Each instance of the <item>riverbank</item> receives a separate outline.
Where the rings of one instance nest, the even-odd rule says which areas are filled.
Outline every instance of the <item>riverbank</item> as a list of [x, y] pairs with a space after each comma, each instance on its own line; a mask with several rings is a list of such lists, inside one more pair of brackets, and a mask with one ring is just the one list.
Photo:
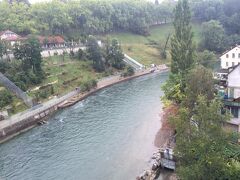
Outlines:
[[[60, 105], [64, 104], [64, 102], [72, 101], [74, 96], [75, 100], [73, 104], [89, 96], [102, 89], [113, 85], [119, 83], [130, 80], [134, 78], [135, 78], [146, 75], [151, 74], [150, 70], [143, 70], [145, 71], [138, 72], [134, 75], [130, 77], [123, 78], [119, 75], [108, 78], [103, 79], [98, 82], [97, 88], [85, 93], [82, 93], [77, 90], [73, 91], [62, 97], [57, 98], [40, 105], [35, 109], [36, 108], [28, 109], [27, 111], [17, 114], [13, 116], [9, 119], [8, 120], [0, 121], [0, 142], [2, 143], [19, 134], [25, 130], [36, 126], [38, 122], [42, 120], [44, 118], [46, 118], [58, 110]], [[167, 71], [169, 69], [165, 66], [159, 66], [158, 71], [157, 69], [156, 73]]]
[[151, 165], [152, 163], [151, 169], [145, 170], [142, 174], [137, 177], [137, 180], [153, 180], [158, 178], [162, 180], [177, 180], [176, 174], [168, 171], [161, 168], [161, 165], [159, 165], [159, 161], [161, 157], [160, 154], [161, 149], [171, 148], [172, 150], [175, 146], [175, 144], [172, 140], [172, 138], [175, 132], [174, 131], [174, 127], [170, 125], [169, 119], [176, 114], [178, 110], [177, 106], [173, 105], [168, 106], [170, 107], [163, 108], [163, 110], [159, 116], [160, 116], [161, 126], [156, 135], [154, 141], [154, 145], [158, 150], [154, 152], [151, 158], [152, 160]]

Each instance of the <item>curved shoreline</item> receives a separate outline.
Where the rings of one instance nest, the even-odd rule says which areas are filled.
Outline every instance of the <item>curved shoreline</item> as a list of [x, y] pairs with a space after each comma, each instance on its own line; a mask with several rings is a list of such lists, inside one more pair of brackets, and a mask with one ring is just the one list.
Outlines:
[[[3, 125], [0, 129], [0, 143], [2, 143], [15, 137], [18, 135], [31, 129], [44, 119], [46, 119], [51, 115], [56, 112], [60, 109], [65, 108], [60, 106], [66, 102], [73, 100], [73, 98], [75, 98], [74, 102], [72, 102], [69, 106], [74, 104], [107, 87], [139, 77], [147, 75], [153, 73], [149, 70], [146, 70], [142, 72], [138, 72], [134, 75], [130, 77], [122, 78], [119, 77], [121, 76], [116, 76], [109, 79], [104, 79], [98, 82], [98, 84], [97, 88], [85, 93], [75, 92], [75, 94], [74, 94], [60, 102], [53, 103], [52, 105], [42, 111], [38, 111], [34, 114], [25, 118], [19, 120], [19, 119], [15, 118], [15, 120], [3, 120], [6, 122], [0, 121], [0, 126]], [[156, 73], [161, 73], [169, 70], [168, 69], [164, 64]], [[27, 113], [29, 112], [24, 112]]]

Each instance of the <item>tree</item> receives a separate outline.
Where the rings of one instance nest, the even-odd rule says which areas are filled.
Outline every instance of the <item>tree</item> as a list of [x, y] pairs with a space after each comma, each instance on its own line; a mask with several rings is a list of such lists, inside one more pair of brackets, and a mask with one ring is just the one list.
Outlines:
[[183, 76], [194, 66], [194, 58], [195, 48], [193, 44], [193, 34], [191, 30], [190, 20], [191, 20], [190, 8], [189, 7], [188, 0], [179, 0], [177, 5], [174, 11], [175, 12], [174, 17], [174, 26], [175, 32], [171, 40], [171, 55], [172, 57], [171, 72], [175, 74], [179, 74]]
[[208, 69], [202, 66], [197, 66], [193, 69], [192, 69], [186, 77], [186, 86], [185, 91], [186, 97], [184, 101], [185, 108], [186, 107], [191, 110], [194, 106], [197, 100], [198, 96], [205, 96], [209, 102], [210, 101], [213, 99], [214, 99], [214, 92], [215, 92], [213, 76], [212, 77], [212, 72]]
[[101, 72], [105, 70], [103, 58], [103, 55], [101, 49], [98, 44], [96, 39], [95, 38], [91, 36], [88, 40], [87, 46], [88, 59], [92, 61], [93, 65], [93, 67], [96, 71]]
[[[225, 133], [222, 127], [222, 123], [229, 120], [230, 116], [227, 114], [223, 115], [219, 112], [221, 112], [222, 105], [220, 101], [216, 99], [209, 101], [206, 97], [202, 96], [198, 96], [196, 103], [193, 109], [195, 115], [192, 115], [188, 108], [181, 108], [177, 117], [173, 118], [172, 121], [173, 121], [177, 131], [176, 140], [176, 147], [175, 152], [178, 158], [178, 166], [177, 173], [180, 179], [232, 179], [237, 176], [230, 173], [232, 168], [230, 164], [231, 160], [228, 159], [225, 154], [226, 147], [229, 145], [229, 135]], [[239, 173], [239, 167], [236, 171]]]
[[34, 37], [30, 37], [27, 41], [20, 45], [18, 44], [15, 45], [14, 51], [14, 55], [17, 60], [21, 61], [22, 66], [21, 66], [24, 73], [29, 73], [32, 71], [36, 76], [38, 80], [40, 83], [44, 75], [41, 65], [42, 61], [41, 53], [41, 49], [39, 41]]
[[123, 62], [124, 56], [124, 54], [123, 53], [120, 45], [116, 39], [113, 39], [110, 46], [107, 46], [106, 51], [106, 58], [110, 65], [115, 68], [118, 69], [123, 69], [125, 67], [125, 63]]
[[223, 26], [221, 25], [219, 21], [212, 20], [204, 23], [203, 22], [202, 29], [202, 36], [201, 47], [210, 51], [221, 52], [223, 49], [224, 42], [224, 38], [225, 34]]
[[180, 104], [183, 100], [185, 98], [184, 89], [185, 87], [182, 85], [185, 84], [181, 81], [183, 81], [180, 75], [171, 73], [169, 76], [169, 77], [165, 84], [161, 87], [164, 92], [164, 95], [163, 100], [169, 100], [174, 102], [175, 103]]
[[214, 64], [217, 62], [217, 58], [216, 54], [213, 53], [213, 52], [206, 50], [202, 51], [204, 52], [198, 52], [197, 55], [197, 63], [207, 68], [213, 68]]

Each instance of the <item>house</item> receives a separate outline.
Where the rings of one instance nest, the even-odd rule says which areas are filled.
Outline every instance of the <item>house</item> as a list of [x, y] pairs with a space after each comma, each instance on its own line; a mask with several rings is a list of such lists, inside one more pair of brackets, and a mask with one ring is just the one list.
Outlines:
[[19, 43], [23, 40], [24, 40], [24, 38], [17, 34], [9, 30], [4, 31], [0, 32], [0, 38], [1, 40], [6, 42], [10, 44], [9, 45], [13, 46], [14, 44]]
[[38, 36], [38, 39], [43, 49], [56, 48], [61, 48], [66, 46], [66, 43], [63, 37], [61, 36]]
[[221, 68], [223, 69], [227, 69], [231, 67], [233, 67], [239, 64], [240, 62], [240, 45], [237, 45], [237, 46], [230, 50], [226, 52], [220, 57], [221, 61]]
[[232, 127], [233, 130], [240, 132], [240, 64], [239, 64], [233, 68], [228, 74], [227, 83], [227, 93], [224, 98], [224, 106], [230, 111], [233, 116], [233, 119], [229, 122], [228, 123], [227, 127]]

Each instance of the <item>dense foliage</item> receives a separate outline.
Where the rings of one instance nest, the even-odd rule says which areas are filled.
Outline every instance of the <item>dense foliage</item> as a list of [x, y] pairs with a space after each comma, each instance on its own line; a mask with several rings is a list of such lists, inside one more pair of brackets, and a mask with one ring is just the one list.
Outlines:
[[148, 34], [148, 30], [149, 26], [158, 23], [168, 21], [171, 17], [171, 6], [164, 4], [156, 5], [147, 1], [131, 0], [74, 0], [66, 1], [54, 0], [50, 2], [37, 3], [30, 5], [27, 3], [13, 0], [11, 4], [7, 0], [3, 0], [0, 4], [0, 30], [10, 29], [22, 34], [34, 33], [57, 34], [72, 34], [68, 32], [79, 32], [83, 34], [105, 33], [117, 30], [126, 30], [141, 34]]
[[41, 83], [44, 77], [44, 73], [42, 69], [42, 65], [41, 48], [39, 43], [37, 39], [33, 37], [31, 37], [20, 45], [16, 44], [14, 48], [14, 53], [16, 60], [12, 62], [8, 63], [10, 62], [3, 61], [0, 63], [1, 65], [0, 71], [3, 73], [18, 86], [22, 89], [25, 90], [31, 85], [37, 84]]
[[[165, 94], [164, 98], [175, 103], [179, 107], [179, 111], [175, 117], [171, 118], [171, 122], [176, 130], [176, 147], [173, 151], [177, 157], [177, 174], [180, 179], [239, 179], [240, 175], [239, 156], [240, 148], [237, 143], [238, 135], [226, 132], [223, 128], [223, 123], [229, 120], [230, 116], [227, 111], [224, 114], [222, 102], [215, 96], [214, 80], [211, 71], [205, 67], [211, 67], [215, 57], [213, 53], [205, 50], [205, 48], [216, 51], [220, 51], [220, 41], [224, 35], [224, 28], [216, 21], [211, 21], [204, 23], [205, 28], [202, 36], [207, 36], [203, 41], [203, 52], [199, 52], [194, 57], [194, 50], [192, 40], [192, 33], [189, 25], [190, 13], [187, 0], [179, 0], [175, 12], [174, 24], [175, 32], [171, 43], [172, 63], [170, 76], [163, 88]], [[208, 37], [213, 39], [207, 39]]]
[[5, 90], [1, 90], [0, 93], [0, 108], [2, 108], [9, 104], [13, 101], [13, 97], [12, 96], [9, 92], [10, 91]]
[[[211, 37], [215, 44], [216, 43], [222, 42], [221, 48], [219, 44], [217, 44], [216, 48], [212, 47], [205, 47], [209, 50], [213, 50], [218, 52], [220, 50], [225, 49], [236, 44], [240, 44], [240, 5], [239, 0], [201, 0], [195, 1], [197, 0], [191, 0], [191, 5], [193, 12], [193, 18], [202, 22], [206, 22], [211, 21], [210, 23], [204, 25], [204, 31], [211, 31], [214, 35], [220, 36], [218, 41], [217, 38], [219, 37]], [[225, 36], [224, 40], [223, 38], [223, 33]], [[221, 34], [217, 35], [217, 33]], [[205, 29], [208, 28], [210, 29]]]

